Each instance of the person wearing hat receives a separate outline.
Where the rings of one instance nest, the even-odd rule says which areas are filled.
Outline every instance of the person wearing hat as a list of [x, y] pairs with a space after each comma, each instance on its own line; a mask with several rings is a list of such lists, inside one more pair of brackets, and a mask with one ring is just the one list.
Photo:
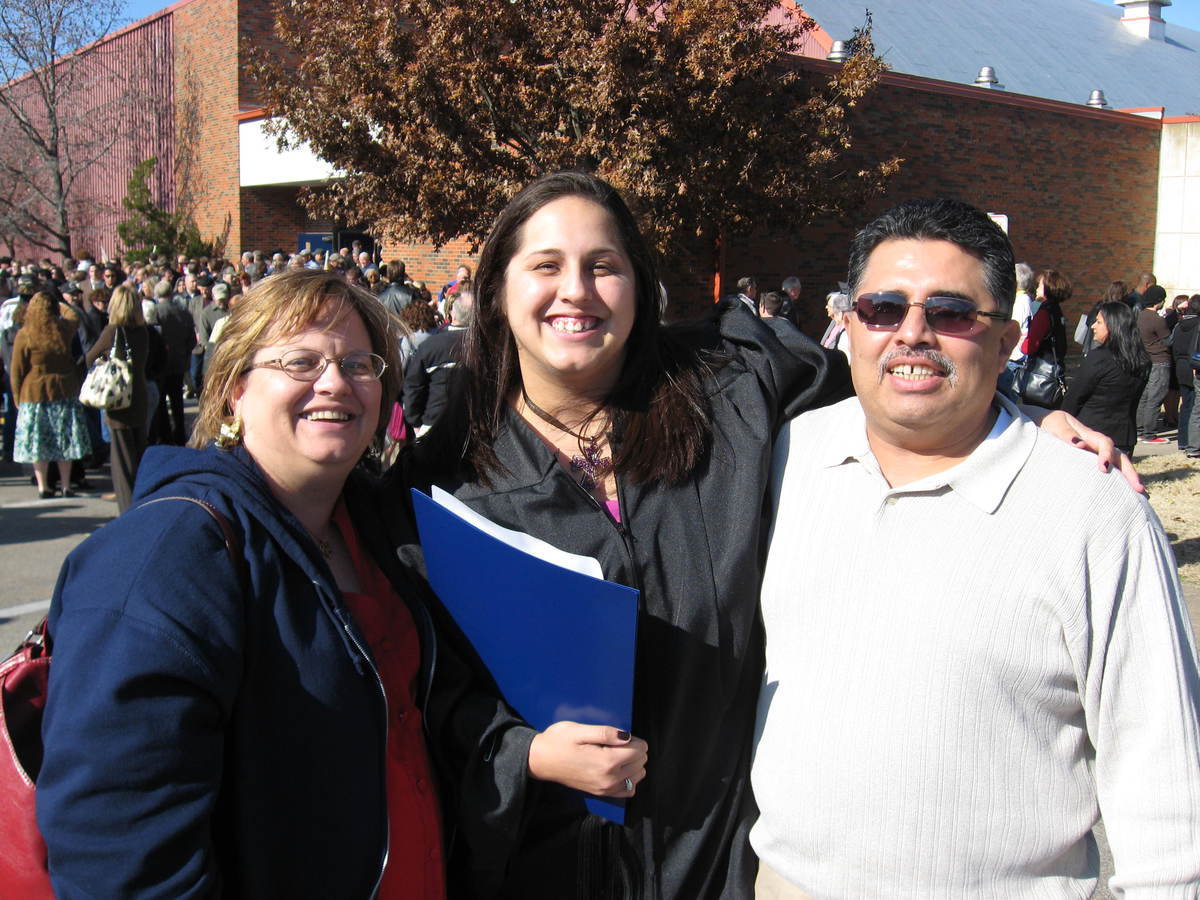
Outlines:
[[229, 314], [229, 299], [231, 292], [229, 285], [223, 282], [219, 282], [211, 287], [212, 303], [202, 310], [197, 328], [198, 339], [204, 343], [205, 371], [215, 349], [215, 342], [213, 338], [213, 330], [217, 323]]

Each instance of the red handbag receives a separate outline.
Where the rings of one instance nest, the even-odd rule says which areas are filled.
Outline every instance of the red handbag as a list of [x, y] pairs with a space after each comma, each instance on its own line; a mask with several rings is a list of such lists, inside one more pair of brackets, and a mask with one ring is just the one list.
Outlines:
[[35, 900], [54, 898], [47, 866], [47, 851], [35, 819], [35, 781], [42, 762], [41, 722], [47, 694], [50, 660], [45, 644], [46, 623], [45, 618], [25, 639], [12, 656], [0, 664], [0, 734], [4, 742], [0, 750], [0, 882], [4, 895]]
[[[41, 728], [48, 690], [51, 653], [46, 633], [47, 621], [43, 619], [11, 656], [0, 664], [0, 855], [0, 895], [25, 900], [54, 900], [47, 862], [47, 850], [36, 821], [35, 784], [43, 759]], [[203, 507], [221, 528], [227, 552], [243, 587], [249, 583], [239, 535], [227, 518], [207, 502], [191, 497], [164, 497], [148, 501], [143, 506], [168, 500], [185, 500]]]

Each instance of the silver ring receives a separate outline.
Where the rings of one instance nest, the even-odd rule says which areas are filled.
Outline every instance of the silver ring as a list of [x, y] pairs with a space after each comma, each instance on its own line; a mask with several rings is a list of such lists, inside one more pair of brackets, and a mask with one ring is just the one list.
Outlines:
[[624, 780], [623, 784], [625, 792], [632, 792], [634, 788], [634, 784], [630, 778], [626, 777]]

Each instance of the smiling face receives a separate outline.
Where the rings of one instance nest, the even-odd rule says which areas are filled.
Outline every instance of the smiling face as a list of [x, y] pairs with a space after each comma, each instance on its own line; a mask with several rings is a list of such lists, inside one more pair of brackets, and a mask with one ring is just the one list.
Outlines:
[[[937, 334], [927, 324], [923, 308], [909, 307], [897, 331], [870, 331], [853, 312], [846, 317], [851, 347], [851, 367], [855, 389], [866, 415], [869, 436], [893, 448], [923, 453], [949, 451], [958, 444], [976, 442], [990, 420], [989, 411], [997, 380], [1020, 333], [1016, 322], [980, 318], [974, 328], [962, 337]], [[982, 261], [951, 242], [938, 240], [891, 239], [879, 244], [870, 256], [855, 296], [873, 292], [895, 292], [911, 303], [921, 303], [930, 296], [953, 296], [972, 300], [983, 311], [996, 312], [996, 303], [986, 286]]]
[[500, 298], [517, 347], [522, 380], [529, 392], [535, 396], [542, 390], [604, 396], [617, 380], [636, 314], [636, 287], [634, 271], [611, 214], [598, 203], [572, 194], [547, 203], [522, 225], [518, 245], [505, 270], [504, 283]]
[[[368, 447], [374, 435], [380, 413], [381, 385], [378, 380], [362, 382], [348, 380], [337, 365], [330, 362], [317, 380], [310, 382], [298, 381], [274, 367], [252, 368], [239, 378], [232, 397], [233, 413], [242, 419], [244, 445], [271, 481], [297, 490], [310, 481], [332, 480], [343, 481]], [[334, 321], [324, 318], [296, 335], [272, 337], [272, 343], [257, 350], [247, 365], [259, 364], [279, 358], [285, 351], [302, 348], [338, 359], [355, 351], [372, 352], [370, 337], [358, 313], [346, 312]]]

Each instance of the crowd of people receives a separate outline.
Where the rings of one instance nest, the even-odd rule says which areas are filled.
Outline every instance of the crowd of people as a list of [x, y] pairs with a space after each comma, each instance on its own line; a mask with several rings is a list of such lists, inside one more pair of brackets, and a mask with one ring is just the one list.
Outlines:
[[[408, 325], [401, 352], [402, 367], [425, 336], [458, 327], [451, 315], [456, 299], [470, 292], [470, 269], [464, 265], [434, 296], [423, 282], [411, 280], [403, 262], [376, 263], [357, 241], [336, 254], [304, 250], [294, 254], [247, 252], [236, 261], [181, 256], [125, 265], [120, 260], [98, 263], [86, 258], [61, 267], [46, 259], [21, 263], [10, 258], [0, 259], [0, 297], [9, 297], [0, 308], [0, 378], [4, 389], [2, 460], [33, 464], [39, 498], [47, 499], [93, 489], [85, 473], [111, 463], [113, 494], [119, 513], [128, 507], [139, 461], [147, 445], [183, 445], [187, 441], [184, 400], [198, 398], [227, 317], [244, 292], [266, 276], [296, 269], [328, 271], [366, 289]], [[88, 366], [114, 351], [132, 363], [133, 402], [123, 410], [101, 411], [77, 406], [79, 390]], [[57, 330], [37, 325], [16, 348], [33, 297], [42, 295], [50, 305]], [[432, 423], [433, 414], [415, 413], [414, 430]], [[26, 379], [33, 353], [39, 354], [33, 380]], [[86, 427], [82, 436], [70, 426], [81, 414]], [[53, 366], [54, 384], [47, 385], [42, 369]], [[470, 298], [460, 307], [459, 320], [465, 321]], [[67, 347], [61, 347], [56, 330], [64, 331]], [[404, 403], [400, 391], [394, 401]]]
[[[867, 225], [854, 240], [847, 281], [827, 302], [837, 320], [820, 344], [794, 327], [799, 279], [761, 296], [752, 277], [701, 320], [664, 325], [658, 262], [619, 192], [590, 174], [542, 175], [501, 210], [477, 262], [433, 296], [395, 264], [339, 267], [308, 253], [243, 260], [163, 277], [102, 269], [86, 311], [70, 291], [32, 293], [16, 314], [42, 334], [56, 304], [76, 312], [44, 366], [74, 358], [87, 317], [91, 359], [122, 341], [144, 375], [127, 416], [105, 416], [115, 466], [132, 485], [123, 514], [68, 555], [47, 621], [53, 656], [37, 808], [56, 896], [570, 897], [681, 900], [883, 895], [1079, 896], [1098, 879], [1093, 829], [1102, 811], [1116, 861], [1116, 890], [1186, 894], [1200, 886], [1194, 837], [1200, 826], [1200, 675], [1169, 544], [1147, 503], [1113, 469], [1112, 442], [1061, 413], [1019, 407], [996, 390], [1016, 351], [1066, 347], [1065, 329], [1052, 312], [1071, 292], [1059, 272], [1037, 278], [1024, 335], [1014, 313], [1019, 274], [1007, 236], [981, 212], [956, 201], [910, 201]], [[599, 562], [605, 578], [639, 590], [632, 729], [568, 718], [537, 731], [510, 707], [425, 580], [409, 492], [438, 486], [497, 524]], [[1130, 316], [1101, 304], [1091, 350], [1124, 365]], [[168, 370], [200, 394], [190, 447], [176, 446]], [[1058, 551], [1014, 567], [1036, 515], [1045, 515]], [[623, 825], [585, 812], [578, 791], [625, 802]], [[192, 340], [167, 338], [160, 302], [192, 314]], [[165, 345], [157, 369], [150, 334]], [[40, 415], [55, 424], [80, 410]]]

